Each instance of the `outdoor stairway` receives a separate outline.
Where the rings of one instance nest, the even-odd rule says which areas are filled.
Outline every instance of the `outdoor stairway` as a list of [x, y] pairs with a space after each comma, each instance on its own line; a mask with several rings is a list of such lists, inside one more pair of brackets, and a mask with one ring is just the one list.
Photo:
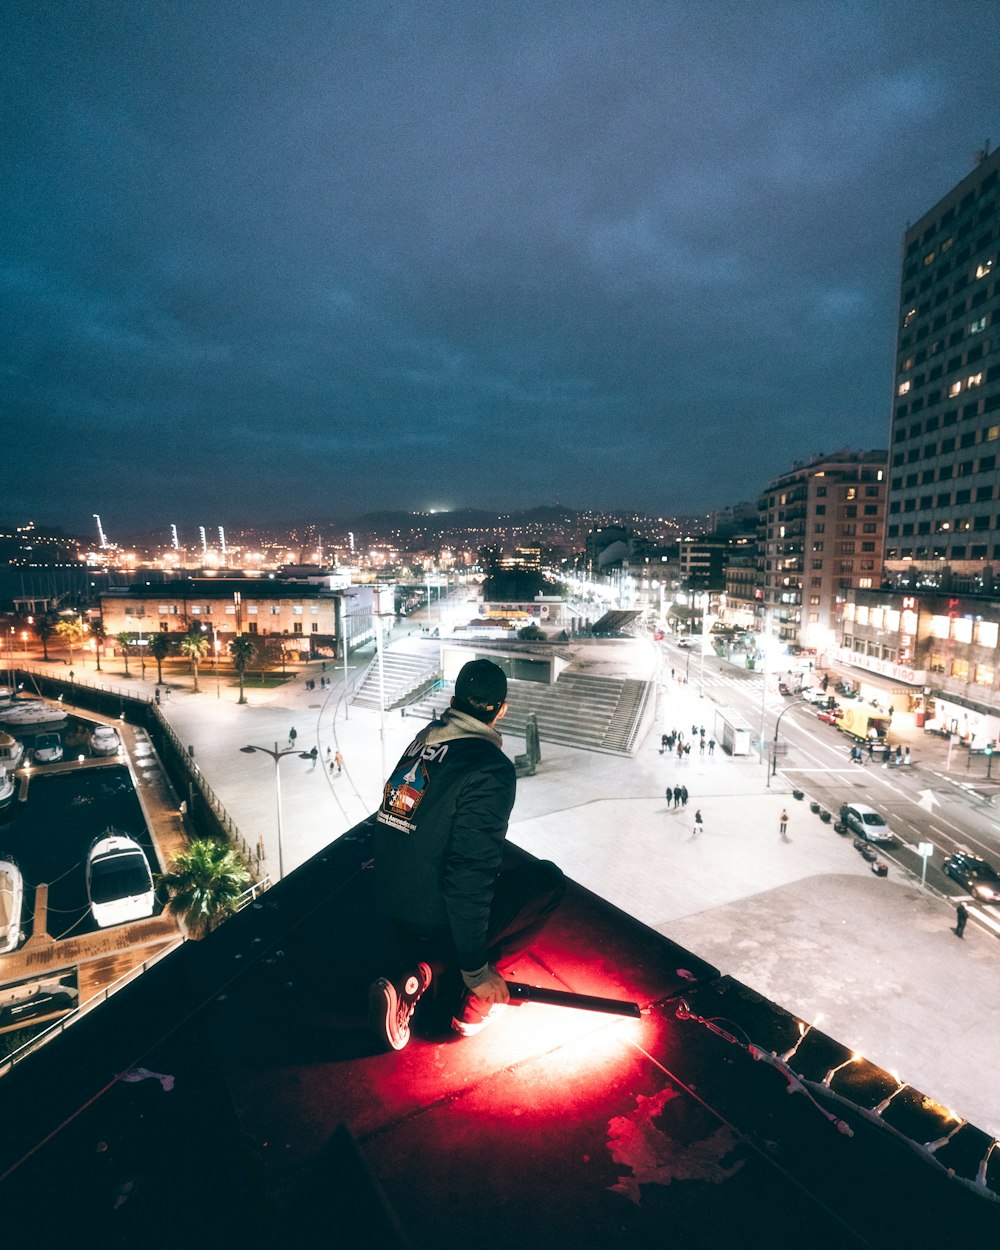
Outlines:
[[[543, 753], [546, 742], [554, 742], [589, 750], [629, 755], [634, 747], [648, 701], [650, 686], [644, 681], [578, 674], [565, 670], [554, 685], [513, 681], [508, 686], [508, 711], [501, 725], [502, 733], [523, 736], [529, 712], [536, 716]], [[454, 691], [453, 683], [440, 683], [429, 697], [421, 698], [406, 706], [406, 715], [428, 720], [448, 706]]]
[[[433, 684], [440, 675], [439, 646], [430, 644], [411, 648], [396, 647], [384, 649], [383, 656], [385, 704], [386, 709], [398, 707]], [[376, 655], [365, 673], [352, 700], [352, 704], [377, 710], [379, 705], [379, 663]]]

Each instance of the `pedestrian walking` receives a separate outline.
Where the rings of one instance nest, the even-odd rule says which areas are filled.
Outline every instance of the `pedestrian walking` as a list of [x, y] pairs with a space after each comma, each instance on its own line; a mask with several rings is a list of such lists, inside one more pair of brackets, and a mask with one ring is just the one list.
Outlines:
[[665, 733], [661, 735], [660, 755], [664, 754], [668, 744], [668, 735]]
[[901, 746], [897, 744], [895, 751], [895, 762], [898, 767], [902, 761], [902, 751]]
[[869, 739], [867, 744], [868, 756], [869, 760], [874, 760], [874, 744], [872, 739]]
[[326, 749], [326, 758], [328, 762], [331, 760], [332, 749], [329, 745]]
[[318, 755], [318, 748], [315, 746], [313, 746], [310, 751], [310, 757], [312, 761], [312, 767], [315, 768], [316, 766]]
[[705, 754], [706, 746], [706, 741], [704, 737], [701, 737], [699, 741], [699, 752], [702, 756]]
[[968, 910], [964, 903], [959, 903], [956, 910], [956, 925], [954, 931], [959, 938], [963, 938], [968, 919]]
[[681, 806], [686, 808], [688, 797], [688, 790], [686, 786], [681, 786], [680, 792]]
[[904, 755], [903, 764], [907, 766], [911, 764], [910, 753], [910, 749], [908, 746], [905, 750]]
[[780, 814], [779, 821], [779, 830], [782, 841], [786, 842], [789, 841], [787, 834], [788, 821], [789, 819], [787, 810], [783, 808]]
[[679, 738], [677, 745], [676, 752], [679, 760], [683, 756], [684, 750], [684, 746], [683, 742]]
[[709, 738], [708, 743], [708, 753], [710, 756], [714, 754], [715, 745], [716, 745], [714, 738]]
[[679, 806], [681, 797], [681, 787], [678, 785], [673, 788], [674, 809]]
[[694, 825], [692, 837], [696, 837], [703, 828], [703, 821], [700, 809], [695, 811], [694, 821]]
[[334, 763], [338, 774], [342, 773], [343, 763], [343, 757], [338, 748], [334, 756]]
[[297, 736], [297, 732], [293, 726], [289, 732], [288, 740], [290, 745], [294, 747]]

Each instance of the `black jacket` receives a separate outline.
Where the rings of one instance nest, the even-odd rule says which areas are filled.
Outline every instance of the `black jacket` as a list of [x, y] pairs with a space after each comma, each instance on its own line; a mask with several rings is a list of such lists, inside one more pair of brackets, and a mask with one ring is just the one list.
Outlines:
[[487, 962], [487, 926], [516, 786], [514, 766], [501, 749], [499, 732], [452, 708], [423, 729], [406, 750], [385, 785], [375, 827], [375, 893], [386, 916], [412, 929], [431, 934], [450, 934], [463, 970], [477, 970]]

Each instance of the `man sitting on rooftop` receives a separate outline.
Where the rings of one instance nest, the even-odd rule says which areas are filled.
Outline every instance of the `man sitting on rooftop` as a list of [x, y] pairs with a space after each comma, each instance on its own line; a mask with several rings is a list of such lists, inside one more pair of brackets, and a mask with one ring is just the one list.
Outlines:
[[450, 708], [419, 732], [385, 783], [382, 802], [376, 815], [374, 868], [376, 900], [396, 947], [399, 975], [377, 979], [369, 989], [369, 1020], [383, 1046], [399, 1051], [408, 1043], [413, 1010], [436, 977], [438, 998], [451, 1013], [451, 1028], [468, 1037], [492, 1022], [509, 1001], [509, 991], [497, 965], [515, 958], [533, 941], [563, 897], [565, 882], [560, 869], [546, 860], [501, 870], [503, 851], [516, 785], [514, 766], [501, 749], [502, 740], [496, 726], [506, 712], [507, 679], [502, 669], [486, 658], [465, 663], [458, 676]]

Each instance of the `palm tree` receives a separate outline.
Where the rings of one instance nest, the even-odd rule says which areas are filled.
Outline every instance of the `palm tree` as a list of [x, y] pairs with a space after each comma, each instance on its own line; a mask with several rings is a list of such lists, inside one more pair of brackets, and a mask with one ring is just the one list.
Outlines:
[[156, 661], [157, 669], [157, 678], [158, 684], [163, 685], [162, 668], [162, 662], [170, 652], [170, 642], [169, 635], [163, 632], [150, 633], [148, 644], [149, 652]]
[[190, 658], [194, 680], [194, 692], [199, 692], [198, 673], [198, 664], [207, 654], [209, 647], [209, 642], [207, 636], [199, 631], [192, 631], [182, 637], [180, 644], [181, 653]]
[[256, 650], [252, 639], [247, 635], [239, 634], [229, 644], [229, 650], [232, 657], [234, 666], [237, 670], [239, 677], [239, 704], [246, 704], [244, 689], [244, 672], [253, 660]]
[[44, 619], [40, 619], [35, 626], [35, 631], [43, 647], [43, 657], [45, 661], [49, 660], [47, 649], [47, 643], [54, 631], [53, 626], [50, 621]]
[[168, 872], [161, 875], [160, 882], [169, 894], [168, 911], [182, 917], [193, 937], [201, 937], [211, 931], [236, 910], [239, 899], [252, 877], [245, 861], [236, 849], [222, 842], [206, 839], [193, 841], [187, 849], [174, 855]]
[[101, 653], [106, 637], [102, 622], [96, 621], [90, 625], [90, 632], [95, 644], [94, 652], [97, 671], [101, 671]]
[[125, 676], [129, 677], [129, 669], [128, 662], [131, 649], [135, 642], [136, 635], [128, 631], [124, 631], [116, 634], [116, 641], [121, 649], [125, 665]]

